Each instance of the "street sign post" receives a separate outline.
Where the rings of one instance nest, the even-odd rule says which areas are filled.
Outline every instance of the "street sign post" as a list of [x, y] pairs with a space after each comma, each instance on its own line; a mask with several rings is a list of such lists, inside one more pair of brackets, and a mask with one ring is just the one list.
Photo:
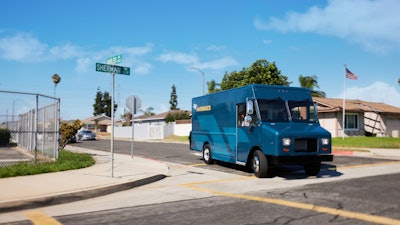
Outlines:
[[106, 64], [111, 64], [113, 65], [118, 64], [122, 62], [122, 54], [120, 54], [115, 56], [114, 56], [106, 59]]
[[134, 116], [136, 113], [141, 107], [141, 100], [139, 97], [135, 96], [129, 96], [126, 100], [126, 106], [129, 110], [131, 112], [132, 118], [132, 133], [131, 150], [131, 156], [133, 159], [134, 141]]
[[[114, 177], [114, 90], [115, 74], [131, 75], [130, 74], [130, 67], [125, 67], [114, 65], [104, 64], [100, 63], [96, 63], [96, 71], [101, 72], [111, 73], [112, 77], [112, 85], [111, 96], [112, 98], [111, 103], [112, 101], [111, 108], [111, 140], [110, 146], [111, 156], [111, 177]], [[120, 63], [122, 60], [122, 55], [117, 55], [106, 60], [107, 62], [116, 63]]]
[[130, 75], [130, 67], [125, 67], [114, 65], [104, 64], [100, 63], [96, 63], [96, 71], [100, 72], [104, 72], [116, 74]]

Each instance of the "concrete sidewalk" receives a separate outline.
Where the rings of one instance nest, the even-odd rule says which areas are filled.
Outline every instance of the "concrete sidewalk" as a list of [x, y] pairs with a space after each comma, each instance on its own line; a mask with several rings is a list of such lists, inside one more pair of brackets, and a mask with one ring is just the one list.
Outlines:
[[95, 197], [111, 193], [125, 190], [157, 181], [164, 178], [168, 175], [169, 169], [165, 163], [151, 159], [141, 157], [118, 154], [114, 154], [114, 161], [113, 172], [111, 172], [111, 154], [106, 152], [86, 149], [70, 146], [68, 146], [68, 150], [75, 152], [87, 153], [92, 155], [96, 159], [96, 164], [87, 168], [60, 172], [8, 178], [4, 178], [0, 179], [0, 213], [10, 211], [53, 205]]

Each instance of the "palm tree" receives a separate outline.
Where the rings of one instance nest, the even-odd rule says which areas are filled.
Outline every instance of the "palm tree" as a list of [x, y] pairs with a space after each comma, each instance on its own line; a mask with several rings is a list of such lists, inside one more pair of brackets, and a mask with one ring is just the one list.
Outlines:
[[317, 76], [313, 75], [314, 76], [304, 76], [300, 75], [299, 78], [299, 82], [301, 86], [302, 87], [307, 88], [311, 90], [311, 93], [313, 97], [320, 97], [325, 98], [326, 95], [325, 92], [321, 91], [315, 91], [314, 88], [319, 88], [317, 80]]
[[53, 82], [55, 86], [54, 85], [54, 97], [56, 97], [56, 93], [55, 92], [56, 92], [56, 88], [57, 84], [61, 81], [61, 77], [57, 74], [54, 74], [52, 77]]
[[144, 115], [149, 116], [155, 115], [155, 113], [151, 111], [155, 110], [154, 109], [154, 108], [150, 106], [151, 107], [148, 107], [145, 111], [141, 110], [138, 110], [144, 114]]

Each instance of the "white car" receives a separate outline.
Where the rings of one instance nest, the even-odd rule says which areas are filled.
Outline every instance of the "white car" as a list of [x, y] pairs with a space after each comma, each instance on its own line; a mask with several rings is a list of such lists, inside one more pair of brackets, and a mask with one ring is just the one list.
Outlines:
[[82, 130], [78, 132], [77, 136], [78, 140], [96, 140], [96, 134], [89, 130]]

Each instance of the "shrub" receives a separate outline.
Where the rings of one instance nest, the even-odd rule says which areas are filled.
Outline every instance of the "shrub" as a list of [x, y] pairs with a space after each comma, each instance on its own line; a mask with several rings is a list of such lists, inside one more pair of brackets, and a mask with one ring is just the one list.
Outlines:
[[191, 118], [189, 113], [186, 111], [179, 111], [177, 112], [169, 112], [165, 118], [165, 122], [167, 123], [177, 121], [175, 120], [189, 119]]
[[8, 145], [10, 141], [11, 135], [9, 130], [7, 129], [5, 129], [1, 128], [0, 131], [0, 146]]

